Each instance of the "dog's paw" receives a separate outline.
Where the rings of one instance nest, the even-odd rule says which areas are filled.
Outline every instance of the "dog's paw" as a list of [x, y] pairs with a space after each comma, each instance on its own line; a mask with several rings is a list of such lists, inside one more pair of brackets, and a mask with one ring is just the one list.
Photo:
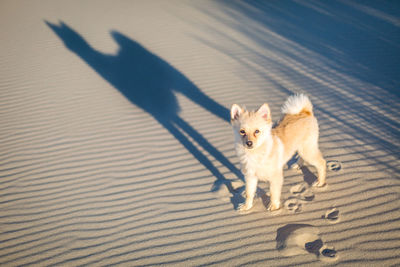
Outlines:
[[301, 167], [303, 166], [299, 165], [301, 164], [295, 163], [291, 165], [290, 165], [289, 169], [293, 170], [300, 173], [301, 171]]
[[315, 181], [312, 185], [314, 187], [321, 188], [327, 186], [326, 182], [323, 182], [323, 183], [319, 181]]
[[276, 204], [272, 204], [272, 203], [268, 206], [267, 210], [271, 212], [276, 211], [281, 209], [281, 207], [280, 203]]
[[249, 211], [250, 210], [252, 206], [245, 203], [242, 203], [238, 205], [238, 211], [241, 212]]

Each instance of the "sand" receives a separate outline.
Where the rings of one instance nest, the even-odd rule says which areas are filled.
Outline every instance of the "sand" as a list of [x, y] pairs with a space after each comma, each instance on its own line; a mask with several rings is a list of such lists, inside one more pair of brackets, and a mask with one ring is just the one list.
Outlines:
[[[213, 265], [220, 266], [299, 266], [303, 265], [378, 266], [400, 265], [399, 157], [400, 85], [400, 5], [394, 1], [266, 1], [262, 2], [216, 1], [27, 1], [2, 0], [0, 6], [0, 266], [34, 265], [39, 266], [150, 266], [162, 265], [185, 266]], [[243, 182], [233, 144], [233, 135], [227, 116], [233, 102], [254, 109], [265, 102], [270, 105], [273, 119], [279, 120], [281, 103], [294, 92], [304, 92], [311, 98], [320, 126], [320, 148], [330, 165], [326, 188], [318, 190], [308, 187], [315, 179], [315, 168], [308, 166], [286, 169], [282, 198], [284, 206], [279, 212], [271, 213], [266, 210], [268, 185], [260, 183], [255, 206], [248, 214], [241, 214], [235, 209], [243, 200]]]

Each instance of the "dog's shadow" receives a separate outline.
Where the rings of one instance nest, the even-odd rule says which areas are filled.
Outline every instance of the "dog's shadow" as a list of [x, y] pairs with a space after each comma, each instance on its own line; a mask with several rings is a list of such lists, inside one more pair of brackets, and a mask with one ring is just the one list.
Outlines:
[[304, 182], [305, 182], [310, 186], [317, 181], [317, 176], [310, 170], [308, 166], [303, 165], [299, 167], [302, 173]]
[[306, 164], [306, 162], [297, 154], [299, 153], [295, 153], [292, 157], [286, 164], [287, 168], [290, 169], [299, 169], [302, 173], [304, 182], [305, 182], [310, 186], [315, 182], [317, 181], [317, 177], [309, 168]]
[[180, 93], [206, 110], [225, 121], [229, 122], [229, 110], [205, 94], [192, 82], [184, 75], [164, 60], [149, 51], [141, 45], [121, 33], [113, 30], [110, 34], [119, 47], [117, 54], [105, 54], [95, 49], [77, 32], [63, 22], [56, 24], [45, 21], [46, 25], [60, 38], [68, 49], [78, 56], [105, 80], [118, 90], [133, 104], [149, 114], [166, 129], [202, 164], [217, 178], [212, 190], [225, 184], [230, 192], [233, 193], [230, 183], [201, 150], [196, 147], [191, 140], [195, 142], [205, 151], [213, 157], [239, 178], [243, 180], [241, 173], [224, 155], [186, 121], [179, 116], [180, 107], [175, 93]]
[[[245, 212], [240, 212], [242, 213], [263, 212], [267, 211], [269, 207], [270, 203], [270, 197], [267, 192], [262, 188], [259, 185], [257, 188], [253, 206], [250, 210]], [[231, 201], [236, 211], [237, 210], [238, 210], [240, 204], [244, 203], [246, 198], [245, 193], [245, 186], [242, 186], [238, 188], [233, 190], [233, 195], [232, 193]]]

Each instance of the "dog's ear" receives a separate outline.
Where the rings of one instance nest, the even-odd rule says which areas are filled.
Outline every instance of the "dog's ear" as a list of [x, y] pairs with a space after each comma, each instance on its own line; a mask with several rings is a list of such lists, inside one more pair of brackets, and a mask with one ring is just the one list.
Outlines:
[[272, 120], [271, 119], [270, 109], [268, 105], [269, 104], [264, 104], [257, 110], [257, 114], [258, 114], [263, 118], [268, 121]]
[[238, 119], [241, 114], [242, 114], [243, 110], [241, 107], [236, 104], [233, 104], [231, 108], [231, 119], [232, 121]]

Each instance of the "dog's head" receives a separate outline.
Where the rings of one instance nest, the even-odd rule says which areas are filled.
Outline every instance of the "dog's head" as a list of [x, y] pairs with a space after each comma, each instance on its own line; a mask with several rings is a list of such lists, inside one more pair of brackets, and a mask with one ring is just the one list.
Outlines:
[[266, 141], [267, 137], [269, 137], [271, 132], [272, 124], [270, 110], [268, 105], [264, 104], [256, 111], [247, 111], [246, 109], [234, 104], [231, 109], [231, 122], [234, 132], [236, 141], [241, 143], [246, 149], [253, 149], [257, 148]]

